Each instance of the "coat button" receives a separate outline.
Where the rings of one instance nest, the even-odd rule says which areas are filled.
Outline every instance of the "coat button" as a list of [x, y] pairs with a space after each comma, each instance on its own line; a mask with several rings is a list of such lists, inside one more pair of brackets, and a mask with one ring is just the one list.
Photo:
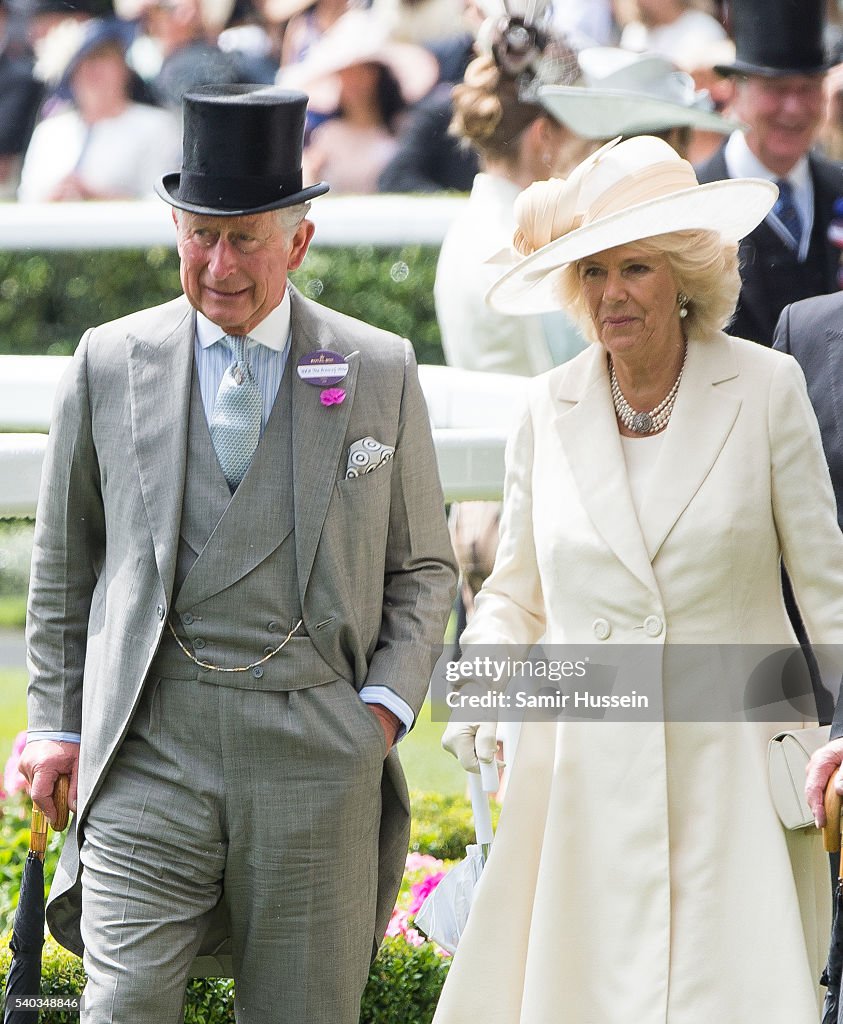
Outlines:
[[280, 627], [278, 621], [273, 620], [268, 623], [267, 628], [269, 632], [273, 633], [278, 632]]
[[594, 634], [599, 640], [606, 640], [610, 636], [611, 630], [610, 623], [604, 618], [598, 618], [594, 620], [592, 627]]
[[263, 677], [264, 672], [263, 667], [257, 666], [252, 669], [252, 674], [254, 678], [259, 679]]
[[193, 615], [188, 612], [182, 615], [182, 622], [186, 625], [190, 625], [193, 623], [194, 619]]
[[163, 620], [165, 616], [165, 608], [163, 604], [159, 604], [156, 609], [159, 620]]
[[264, 655], [268, 656], [273, 654], [275, 652], [276, 648], [272, 646], [266, 646], [263, 651]]
[[644, 622], [644, 629], [647, 635], [651, 637], [657, 637], [663, 632], [663, 621], [658, 616], [652, 615], [646, 618]]
[[206, 641], [201, 637], [197, 637], [192, 641], [194, 648], [199, 649], [203, 649], [206, 645]]

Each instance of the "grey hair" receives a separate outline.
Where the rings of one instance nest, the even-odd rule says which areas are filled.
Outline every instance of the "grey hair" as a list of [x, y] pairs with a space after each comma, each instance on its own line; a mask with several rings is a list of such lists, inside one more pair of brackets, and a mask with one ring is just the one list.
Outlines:
[[[290, 206], [269, 211], [275, 215], [277, 223], [287, 238], [291, 238], [301, 223], [310, 211], [311, 203], [307, 201]], [[182, 214], [186, 212], [177, 207], [173, 207], [177, 223], [181, 223]]]
[[311, 205], [310, 201], [306, 201], [289, 207], [281, 208], [276, 211], [279, 223], [282, 229], [287, 235], [291, 237], [309, 212]]

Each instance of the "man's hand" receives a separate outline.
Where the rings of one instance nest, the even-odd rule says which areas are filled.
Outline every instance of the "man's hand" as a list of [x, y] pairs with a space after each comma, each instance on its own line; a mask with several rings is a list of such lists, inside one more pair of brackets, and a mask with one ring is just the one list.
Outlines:
[[57, 816], [53, 793], [56, 782], [60, 775], [69, 775], [68, 805], [71, 811], [76, 812], [79, 750], [79, 743], [50, 740], [36, 740], [25, 745], [19, 764], [19, 769], [30, 784], [30, 794], [33, 801], [44, 813], [51, 824], [55, 823]]
[[494, 759], [497, 747], [496, 723], [492, 722], [473, 723], [451, 722], [446, 727], [441, 740], [443, 748], [456, 757], [465, 771], [476, 773], [480, 771], [478, 762], [491, 763]]
[[386, 743], [387, 754], [394, 744], [400, 727], [401, 723], [397, 716], [385, 707], [379, 704], [368, 704], [369, 709], [378, 719], [383, 730]]
[[[824, 803], [825, 790], [829, 779], [834, 772], [838, 770], [843, 762], [843, 739], [835, 739], [819, 749], [811, 758], [806, 770], [806, 779], [805, 794], [807, 802], [813, 814], [817, 827], [823, 827], [826, 823]], [[835, 787], [837, 792], [843, 794], [843, 773], [839, 771]]]

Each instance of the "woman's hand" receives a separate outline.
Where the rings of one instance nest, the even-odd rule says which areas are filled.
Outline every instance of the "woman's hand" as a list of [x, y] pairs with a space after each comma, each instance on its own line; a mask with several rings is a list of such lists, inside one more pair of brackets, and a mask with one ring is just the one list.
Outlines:
[[459, 722], [450, 722], [446, 728], [441, 739], [442, 747], [456, 757], [465, 771], [479, 773], [479, 762], [490, 763], [494, 760], [497, 746], [496, 723], [492, 722], [471, 723]]
[[806, 770], [805, 796], [818, 828], [823, 827], [826, 823], [824, 800], [826, 787], [829, 779], [834, 772], [838, 772], [835, 788], [837, 792], [843, 794], [843, 771], [840, 770], [843, 763], [843, 739], [835, 739], [819, 749], [811, 758]]

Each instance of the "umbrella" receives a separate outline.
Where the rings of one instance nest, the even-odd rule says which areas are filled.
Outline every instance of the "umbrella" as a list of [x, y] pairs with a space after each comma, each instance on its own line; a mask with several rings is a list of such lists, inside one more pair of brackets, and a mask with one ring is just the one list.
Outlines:
[[[37, 1005], [31, 1005], [40, 994], [41, 960], [44, 937], [45, 910], [43, 861], [46, 848], [48, 826], [43, 812], [33, 806], [31, 829], [30, 848], [24, 868], [10, 946], [13, 956], [7, 979], [3, 1023], [8, 1024], [35, 1024], [38, 1019]], [[62, 775], [57, 781], [54, 793], [58, 817], [55, 830], [62, 831], [67, 823], [67, 797], [69, 778]], [[22, 998], [24, 1005], [17, 1004]]]
[[490, 851], [493, 835], [488, 793], [497, 791], [500, 784], [496, 763], [480, 763], [481, 774], [469, 773], [469, 783], [477, 843], [466, 847], [466, 857], [441, 880], [416, 913], [414, 923], [416, 928], [449, 952], [454, 953], [467, 921], [475, 889]]
[[[823, 1007], [822, 1024], [843, 1024], [843, 1011], [841, 1011], [841, 980], [843, 976], [843, 864], [841, 864], [835, 891], [831, 937], [827, 963], [820, 980], [827, 990]], [[826, 825], [823, 829], [823, 835], [825, 850], [832, 855], [836, 854], [839, 862], [841, 847], [841, 799], [835, 788], [836, 772], [828, 782], [825, 797]]]

